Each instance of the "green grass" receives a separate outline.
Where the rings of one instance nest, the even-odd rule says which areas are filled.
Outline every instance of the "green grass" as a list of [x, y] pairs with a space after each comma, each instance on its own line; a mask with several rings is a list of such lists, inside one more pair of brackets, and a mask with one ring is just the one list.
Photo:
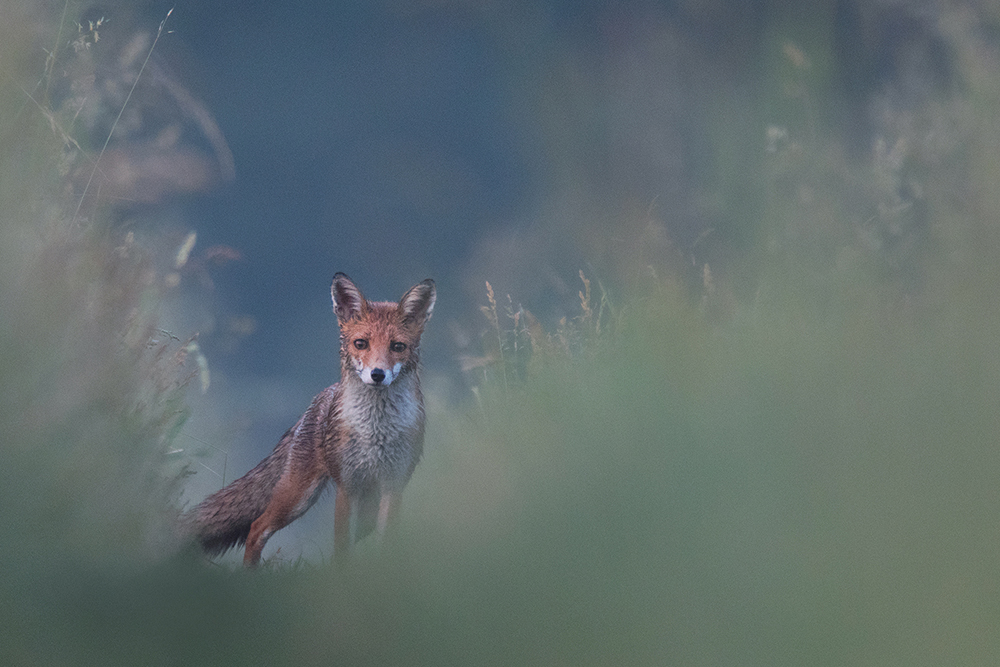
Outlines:
[[179, 559], [146, 568], [96, 567], [31, 568], [2, 626], [13, 631], [4, 651], [17, 664], [17, 649], [38, 663], [131, 664], [232, 664], [248, 662], [373, 664], [924, 664], [988, 662], [996, 653], [997, 531], [999, 452], [995, 445], [996, 356], [979, 323], [969, 320], [958, 337], [946, 310], [927, 323], [860, 308], [828, 319], [803, 306], [801, 314], [753, 313], [721, 330], [704, 325], [699, 310], [661, 292], [625, 321], [617, 344], [577, 363], [554, 365], [513, 390], [494, 384], [468, 412], [432, 406], [427, 456], [408, 489], [402, 532], [381, 552], [364, 542], [356, 561], [343, 566], [307, 565], [250, 574]]

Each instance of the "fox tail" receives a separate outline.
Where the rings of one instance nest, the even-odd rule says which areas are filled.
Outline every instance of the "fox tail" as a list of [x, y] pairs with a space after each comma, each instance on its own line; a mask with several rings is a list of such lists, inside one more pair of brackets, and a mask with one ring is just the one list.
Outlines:
[[234, 547], [245, 544], [253, 521], [263, 514], [269, 503], [274, 489], [283, 471], [288, 452], [288, 433], [276, 449], [255, 467], [246, 474], [210, 496], [181, 517], [182, 532], [187, 537], [199, 543], [206, 554], [219, 555]]

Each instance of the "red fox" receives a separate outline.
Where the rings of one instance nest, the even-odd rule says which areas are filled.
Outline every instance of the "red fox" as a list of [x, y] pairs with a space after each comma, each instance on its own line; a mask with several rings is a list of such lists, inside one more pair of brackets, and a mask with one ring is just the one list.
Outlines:
[[340, 331], [341, 380], [316, 396], [303, 416], [283, 436], [271, 454], [249, 472], [212, 495], [183, 516], [184, 525], [208, 554], [219, 554], [245, 542], [244, 565], [251, 567], [258, 565], [264, 545], [272, 534], [303, 515], [316, 501], [329, 482], [335, 483], [334, 552], [336, 557], [348, 552], [351, 541], [351, 514], [355, 508], [355, 541], [375, 530], [380, 539], [399, 511], [401, 493], [422, 454], [425, 414], [418, 376], [419, 344], [424, 327], [432, 313], [436, 298], [434, 281], [427, 279], [409, 289], [397, 303], [367, 301], [357, 286], [343, 273], [335, 274], [330, 290]]

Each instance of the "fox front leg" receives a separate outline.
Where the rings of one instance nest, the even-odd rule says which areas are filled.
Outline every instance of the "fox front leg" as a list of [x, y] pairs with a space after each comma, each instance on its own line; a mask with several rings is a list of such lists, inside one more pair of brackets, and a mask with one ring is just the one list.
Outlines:
[[397, 520], [401, 503], [401, 494], [396, 491], [387, 491], [382, 494], [380, 501], [376, 531], [376, 539], [381, 543], [390, 525], [394, 525]]
[[351, 527], [350, 523], [352, 506], [351, 499], [343, 484], [338, 484], [337, 489], [335, 503], [334, 530], [334, 552], [335, 560], [341, 560], [349, 554], [351, 545]]

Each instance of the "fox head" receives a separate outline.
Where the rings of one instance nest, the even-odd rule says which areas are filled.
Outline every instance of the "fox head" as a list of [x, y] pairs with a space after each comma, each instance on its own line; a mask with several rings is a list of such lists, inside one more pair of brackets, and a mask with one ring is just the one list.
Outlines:
[[418, 361], [419, 342], [425, 324], [432, 314], [436, 298], [434, 281], [428, 278], [414, 286], [397, 302], [368, 302], [358, 288], [345, 273], [336, 273], [331, 288], [334, 311], [337, 317], [340, 330], [342, 381], [347, 381], [349, 374], [353, 374], [365, 384], [372, 386], [389, 386], [401, 376], [415, 369]]

